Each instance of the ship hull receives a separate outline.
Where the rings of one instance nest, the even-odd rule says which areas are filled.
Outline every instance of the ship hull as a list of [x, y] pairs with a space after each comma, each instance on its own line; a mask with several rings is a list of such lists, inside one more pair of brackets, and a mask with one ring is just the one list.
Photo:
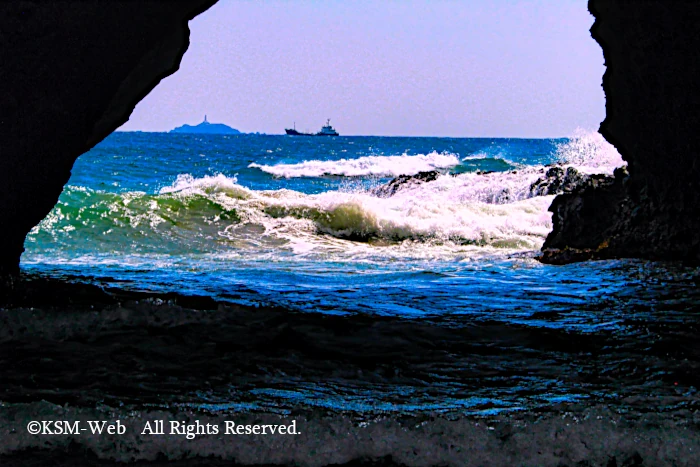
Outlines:
[[315, 134], [306, 133], [298, 132], [297, 130], [293, 129], [285, 129], [285, 131], [287, 135], [300, 136], [315, 136]]
[[315, 133], [303, 133], [298, 131], [294, 129], [285, 129], [285, 131], [287, 135], [298, 136], [339, 136], [338, 132], [334, 133], [321, 133], [323, 132]]

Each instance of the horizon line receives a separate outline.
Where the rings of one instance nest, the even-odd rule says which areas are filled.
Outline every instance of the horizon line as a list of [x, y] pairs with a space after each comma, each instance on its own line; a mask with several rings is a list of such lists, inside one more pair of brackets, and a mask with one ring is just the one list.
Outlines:
[[[339, 136], [327, 137], [325, 138], [360, 137], [384, 137], [407, 138], [447, 138], [458, 139], [462, 138], [481, 139], [564, 139], [571, 138], [574, 136], [543, 136], [539, 137], [511, 136], [452, 136], [430, 135], [391, 135], [369, 134], [365, 135], [359, 134], [344, 134]], [[263, 136], [289, 136], [283, 133], [244, 132], [239, 130], [239, 134], [218, 134], [196, 133], [172, 133], [181, 135], [185, 134], [200, 135], [204, 134], [208, 135], [229, 136], [252, 135]], [[115, 133], [157, 133], [170, 134], [172, 131], [138, 130], [123, 130], [119, 129], [112, 132]], [[598, 130], [593, 131], [598, 132]]]

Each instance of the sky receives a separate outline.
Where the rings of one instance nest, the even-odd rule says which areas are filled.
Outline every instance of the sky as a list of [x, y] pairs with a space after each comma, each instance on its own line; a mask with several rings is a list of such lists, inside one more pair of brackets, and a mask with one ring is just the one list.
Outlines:
[[191, 43], [178, 72], [162, 81], [136, 108], [121, 130], [166, 131], [183, 124], [198, 124], [206, 114], [210, 122], [227, 124], [241, 131], [279, 134], [296, 123], [297, 130], [318, 131], [328, 118], [341, 135], [489, 137], [557, 137], [570, 135], [578, 128], [597, 129], [605, 114], [605, 100], [601, 85], [604, 66], [601, 49], [588, 33], [594, 18], [588, 13], [586, 0], [222, 0], [190, 22]]

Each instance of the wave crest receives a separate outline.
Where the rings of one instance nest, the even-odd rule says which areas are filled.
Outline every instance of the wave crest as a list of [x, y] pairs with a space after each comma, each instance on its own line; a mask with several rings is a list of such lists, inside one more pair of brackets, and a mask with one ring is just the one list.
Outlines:
[[137, 252], [161, 252], [166, 254], [174, 248], [192, 252], [220, 251], [232, 248], [276, 249], [285, 247], [297, 252], [350, 251], [353, 241], [398, 245], [405, 241], [423, 243], [486, 246], [511, 249], [538, 249], [551, 227], [551, 215], [546, 211], [552, 197], [528, 197], [529, 182], [538, 176], [538, 170], [530, 169], [524, 171], [483, 174], [468, 173], [455, 176], [441, 175], [437, 180], [404, 190], [388, 198], [379, 198], [367, 191], [332, 191], [311, 195], [291, 190], [251, 190], [238, 184], [236, 178], [220, 175], [197, 178], [187, 175], [180, 175], [175, 182], [154, 195], [132, 192], [118, 194], [92, 191], [74, 187], [67, 189], [56, 209], [30, 234], [30, 242], [48, 234], [55, 240], [78, 243], [88, 241], [109, 250], [115, 245], [129, 245]]
[[446, 153], [438, 153], [434, 151], [427, 154], [410, 155], [406, 154], [390, 156], [366, 156], [355, 159], [325, 160], [312, 160], [294, 164], [263, 165], [252, 162], [248, 167], [255, 168], [278, 177], [288, 178], [305, 177], [338, 176], [353, 177], [370, 176], [393, 177], [400, 175], [412, 175], [425, 171], [450, 168], [459, 165], [460, 161], [456, 154]]

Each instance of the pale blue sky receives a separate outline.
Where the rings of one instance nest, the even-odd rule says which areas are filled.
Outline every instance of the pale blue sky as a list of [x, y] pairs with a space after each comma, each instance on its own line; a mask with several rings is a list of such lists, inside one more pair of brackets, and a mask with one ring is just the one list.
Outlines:
[[600, 85], [604, 68], [601, 50], [588, 33], [593, 21], [584, 0], [259, 0], [222, 0], [190, 23], [192, 41], [178, 72], [166, 79], [139, 104], [122, 130], [166, 131], [184, 123], [198, 124], [206, 113], [210, 121], [225, 123], [245, 132], [281, 133], [295, 122], [298, 129], [317, 131], [328, 117], [343, 135], [487, 136], [541, 137], [570, 135], [577, 127], [596, 129], [604, 116], [604, 96]]

